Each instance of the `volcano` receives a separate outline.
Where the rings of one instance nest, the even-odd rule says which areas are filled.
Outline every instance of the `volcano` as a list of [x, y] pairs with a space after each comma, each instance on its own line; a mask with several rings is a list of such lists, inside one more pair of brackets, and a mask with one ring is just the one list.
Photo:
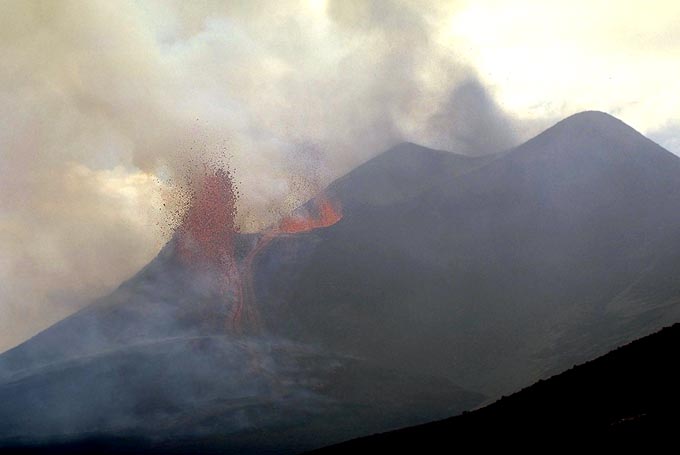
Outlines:
[[[238, 452], [297, 452], [363, 435], [450, 416], [526, 386], [680, 320], [680, 242], [680, 159], [606, 113], [586, 112], [568, 118], [517, 148], [495, 155], [472, 158], [405, 143], [392, 148], [332, 183], [322, 194], [264, 233], [237, 233], [211, 251], [233, 259], [225, 267], [188, 267], [182, 241], [175, 236], [151, 263], [111, 294], [0, 356], [0, 446], [92, 448], [90, 444], [164, 451], [202, 448]], [[256, 308], [258, 331], [225, 329], [225, 321], [234, 318], [233, 284], [221, 289], [234, 266], [246, 271], [248, 308]]]

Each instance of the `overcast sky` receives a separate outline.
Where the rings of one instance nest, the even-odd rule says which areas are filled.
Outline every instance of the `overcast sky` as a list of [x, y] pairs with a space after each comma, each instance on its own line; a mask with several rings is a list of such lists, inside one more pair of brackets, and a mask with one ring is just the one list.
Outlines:
[[460, 153], [481, 155], [513, 146], [569, 114], [588, 109], [608, 111], [680, 155], [680, 119], [680, 2], [571, 0], [377, 1], [328, 0], [215, 2], [211, 1], [0, 1], [0, 287], [0, 352], [110, 290], [150, 260], [164, 242], [156, 223], [165, 223], [160, 207], [170, 178], [179, 176], [190, 158], [207, 159], [227, 152], [242, 191], [239, 220], [244, 229], [257, 229], [322, 185], [397, 142], [407, 140]]

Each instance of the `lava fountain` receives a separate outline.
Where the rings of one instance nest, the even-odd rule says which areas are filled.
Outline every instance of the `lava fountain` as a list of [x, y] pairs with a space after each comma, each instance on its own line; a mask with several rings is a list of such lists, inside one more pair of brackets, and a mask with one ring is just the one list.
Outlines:
[[243, 311], [243, 286], [235, 250], [238, 233], [236, 221], [238, 192], [230, 170], [204, 165], [202, 173], [197, 173], [197, 185], [189, 185], [188, 208], [184, 214], [177, 229], [177, 245], [180, 260], [189, 268], [218, 277], [216, 287], [225, 305], [234, 302], [232, 312], [239, 314], [230, 318], [237, 325], [231, 329], [241, 332], [246, 325], [258, 326], [257, 317]]
[[331, 226], [342, 218], [339, 202], [330, 200], [323, 192], [310, 202], [307, 209], [283, 218], [279, 223], [259, 233], [253, 247], [244, 255], [237, 255], [236, 243], [244, 237], [240, 232], [236, 221], [238, 192], [230, 170], [205, 165], [198, 177], [197, 185], [190, 186], [187, 207], [176, 230], [177, 246], [180, 260], [191, 269], [207, 272], [217, 277], [216, 289], [229, 312], [226, 328], [233, 333], [258, 333], [262, 328], [254, 291], [253, 278], [255, 262], [258, 255], [277, 237], [293, 235]]

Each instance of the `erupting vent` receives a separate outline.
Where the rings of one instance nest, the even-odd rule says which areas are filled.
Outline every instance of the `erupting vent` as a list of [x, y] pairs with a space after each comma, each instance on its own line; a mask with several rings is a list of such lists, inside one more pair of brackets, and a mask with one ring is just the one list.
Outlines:
[[278, 236], [308, 232], [316, 229], [328, 227], [338, 222], [342, 217], [339, 204], [332, 202], [325, 194], [321, 194], [311, 202], [311, 209], [282, 219], [278, 224], [260, 233], [256, 243], [245, 256], [237, 257], [235, 245], [239, 231], [236, 222], [238, 192], [230, 171], [205, 165], [203, 175], [199, 176], [200, 184], [190, 190], [188, 207], [176, 231], [179, 256], [184, 264], [193, 269], [209, 271], [219, 277], [217, 288], [230, 312], [226, 328], [234, 333], [257, 332], [262, 328], [253, 287], [253, 270], [256, 257]]
[[341, 219], [342, 215], [339, 209], [339, 205], [332, 202], [323, 194], [322, 194], [312, 201], [317, 213], [305, 216], [297, 216], [293, 215], [285, 218], [279, 223], [278, 230], [283, 233], [296, 233], [307, 232], [315, 229], [328, 227], [333, 225]]

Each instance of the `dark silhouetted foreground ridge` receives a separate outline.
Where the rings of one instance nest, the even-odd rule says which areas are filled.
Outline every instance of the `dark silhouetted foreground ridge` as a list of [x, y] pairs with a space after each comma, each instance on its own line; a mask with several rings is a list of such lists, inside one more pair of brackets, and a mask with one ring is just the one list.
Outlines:
[[559, 375], [534, 385], [484, 408], [442, 421], [354, 440], [320, 450], [319, 454], [352, 453], [381, 453], [399, 450], [408, 453], [426, 453], [452, 451], [456, 448], [474, 445], [478, 447], [499, 446], [509, 443], [529, 448], [549, 440], [552, 447], [589, 442], [597, 442], [618, 446], [629, 443], [652, 444], [671, 439], [680, 427], [678, 408], [680, 404], [680, 371], [677, 367], [677, 354], [680, 347], [680, 323], [629, 344], [593, 361], [573, 368]]

